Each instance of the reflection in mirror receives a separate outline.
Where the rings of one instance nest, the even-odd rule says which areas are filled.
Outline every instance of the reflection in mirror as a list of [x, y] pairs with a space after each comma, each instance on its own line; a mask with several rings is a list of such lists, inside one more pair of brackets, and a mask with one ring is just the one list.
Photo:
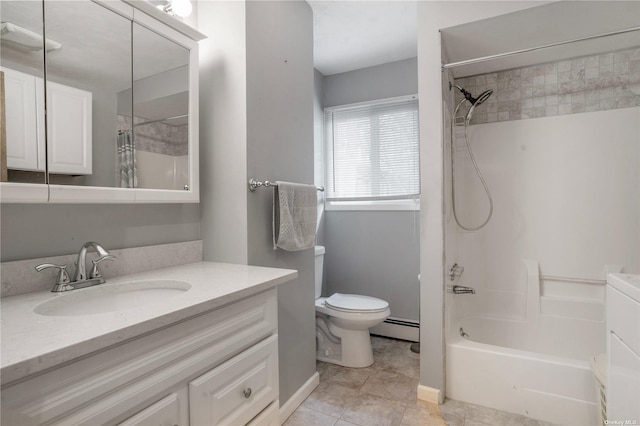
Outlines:
[[[133, 33], [134, 58], [133, 63], [133, 136], [135, 164], [135, 172], [127, 175], [120, 173], [123, 177], [122, 186], [125, 186], [124, 179], [134, 180], [139, 188], [184, 190], [189, 183], [188, 157], [189, 89], [189, 50], [134, 22]], [[124, 122], [129, 114], [124, 108], [120, 109], [125, 114], [120, 119]], [[128, 138], [121, 133], [123, 144], [127, 144]], [[122, 160], [127, 161], [127, 157], [123, 156]]]
[[[35, 1], [8, 1], [4, 0], [0, 2], [1, 29], [0, 59], [3, 88], [0, 103], [2, 117], [0, 129], [1, 152], [0, 169], [1, 181], [32, 183], [46, 183], [45, 164], [44, 105], [44, 52], [42, 3]], [[48, 36], [46, 46], [47, 50], [54, 51], [60, 48], [59, 44]]]
[[130, 20], [94, 2], [84, 0], [80, 1], [45, 1], [46, 36], [62, 44], [61, 49], [47, 53], [47, 133], [50, 183], [107, 187], [120, 187], [120, 180], [115, 177], [118, 130], [130, 130], [118, 121], [119, 94], [131, 88], [132, 45]]

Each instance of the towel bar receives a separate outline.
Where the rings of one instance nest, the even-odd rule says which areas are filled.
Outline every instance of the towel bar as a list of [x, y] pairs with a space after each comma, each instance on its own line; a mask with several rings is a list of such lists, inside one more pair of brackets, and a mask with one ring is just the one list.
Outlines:
[[[254, 178], [250, 178], [249, 181], [249, 188], [251, 192], [254, 192], [257, 188], [262, 187], [270, 187], [268, 186], [274, 187], [278, 186], [277, 182], [267, 180], [263, 182], [259, 181]], [[324, 187], [316, 187], [317, 190], [323, 192], [325, 191]]]

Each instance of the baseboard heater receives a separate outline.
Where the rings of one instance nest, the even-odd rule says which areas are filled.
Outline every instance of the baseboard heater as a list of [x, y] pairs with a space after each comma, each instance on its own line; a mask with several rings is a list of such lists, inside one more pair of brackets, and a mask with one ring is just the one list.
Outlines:
[[371, 334], [405, 340], [415, 342], [419, 342], [419, 322], [414, 320], [408, 319], [389, 317], [382, 323], [370, 329]]

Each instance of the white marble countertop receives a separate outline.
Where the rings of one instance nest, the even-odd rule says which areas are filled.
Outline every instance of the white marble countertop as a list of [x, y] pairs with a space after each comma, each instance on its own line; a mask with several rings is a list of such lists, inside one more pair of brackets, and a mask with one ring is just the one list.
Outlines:
[[[1, 332], [0, 369], [1, 381], [3, 385], [130, 339], [179, 321], [272, 288], [296, 277], [298, 271], [292, 270], [210, 262], [198, 262], [189, 264], [109, 279], [106, 283], [84, 289], [73, 290], [63, 293], [37, 292], [2, 298], [0, 302], [0, 322]], [[81, 292], [103, 286], [147, 280], [174, 280], [188, 282], [192, 287], [183, 294], [158, 302], [120, 311], [77, 316], [47, 316], [36, 314], [33, 310], [40, 304], [67, 294]]]

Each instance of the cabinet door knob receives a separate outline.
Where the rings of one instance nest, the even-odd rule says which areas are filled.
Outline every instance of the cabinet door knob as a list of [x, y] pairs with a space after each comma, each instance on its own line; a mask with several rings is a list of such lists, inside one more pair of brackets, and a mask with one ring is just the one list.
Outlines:
[[248, 389], [243, 390], [243, 394], [245, 398], [249, 398], [250, 397], [252, 393], [252, 389], [250, 388], [246, 388]]

